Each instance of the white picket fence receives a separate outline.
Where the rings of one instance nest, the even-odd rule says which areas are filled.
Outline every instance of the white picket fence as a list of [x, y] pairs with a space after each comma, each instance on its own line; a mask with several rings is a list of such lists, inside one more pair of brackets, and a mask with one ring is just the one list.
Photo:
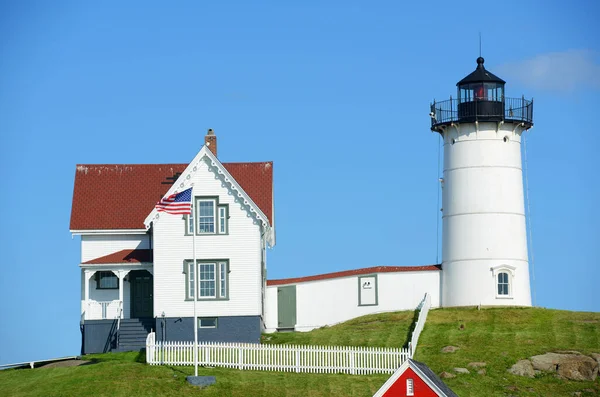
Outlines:
[[420, 310], [417, 322], [412, 334], [411, 340], [409, 344], [410, 357], [413, 357], [417, 347], [419, 336], [422, 331], [425, 324], [428, 313], [431, 307], [431, 300], [430, 295], [426, 293], [422, 301], [417, 308], [418, 310], [420, 307]]
[[[209, 343], [203, 342], [198, 345], [198, 360], [199, 365], [224, 367], [251, 370], [267, 370], [274, 371], [316, 373], [335, 373], [356, 374], [393, 373], [403, 362], [409, 358], [409, 348], [388, 348], [366, 347], [276, 345], [232, 343]], [[147, 362], [152, 365], [193, 365], [194, 356], [193, 352], [194, 342], [167, 342], [155, 341], [155, 333], [150, 333], [147, 338], [146, 357]]]
[[[236, 343], [202, 342], [198, 344], [198, 365], [215, 366], [251, 370], [266, 370], [287, 372], [365, 374], [392, 373], [406, 360], [413, 357], [431, 305], [430, 294], [426, 294], [419, 306], [420, 312], [408, 348], [353, 347], [341, 346], [321, 346], [271, 345]], [[151, 365], [194, 365], [194, 342], [185, 342], [157, 341], [153, 331], [146, 338], [146, 362]]]

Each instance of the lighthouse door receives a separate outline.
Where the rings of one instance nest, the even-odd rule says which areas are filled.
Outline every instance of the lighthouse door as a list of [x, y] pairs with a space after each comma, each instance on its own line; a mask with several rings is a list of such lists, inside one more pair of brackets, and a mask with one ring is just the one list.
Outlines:
[[296, 324], [296, 285], [291, 285], [293, 286], [278, 287], [278, 325], [278, 329], [293, 329]]

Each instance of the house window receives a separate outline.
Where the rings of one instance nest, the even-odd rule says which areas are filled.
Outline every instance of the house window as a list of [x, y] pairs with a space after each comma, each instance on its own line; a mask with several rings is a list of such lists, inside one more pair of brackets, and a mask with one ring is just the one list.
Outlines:
[[213, 299], [228, 299], [228, 261], [198, 261], [196, 272], [192, 261], [186, 261], [184, 271], [186, 275], [186, 299], [191, 300], [196, 296], [196, 281], [198, 284], [198, 300]]
[[198, 229], [201, 234], [211, 233], [215, 233], [215, 200], [199, 200], [197, 203], [198, 225]]
[[196, 288], [195, 279], [195, 270], [193, 264], [193, 262], [189, 262], [187, 265], [188, 269], [187, 270], [187, 278], [188, 294], [187, 298], [192, 299], [195, 295], [195, 286]]
[[406, 395], [409, 396], [414, 396], [414, 383], [412, 378], [408, 378], [406, 382]]
[[227, 267], [225, 262], [220, 262], [219, 265], [219, 276], [220, 280], [219, 291], [219, 297], [224, 299], [227, 295]]
[[199, 263], [199, 294], [200, 298], [212, 298], [216, 297], [215, 293], [216, 287], [216, 279], [215, 277], [216, 273], [215, 269], [216, 265], [215, 263]]
[[195, 227], [195, 222], [194, 211], [191, 211], [187, 219], [187, 223], [188, 231], [187, 229], [188, 234], [193, 234], [194, 232]]
[[97, 289], [118, 289], [119, 282], [117, 276], [113, 272], [109, 271], [101, 271], [97, 273], [96, 279], [97, 281]]
[[218, 197], [202, 198], [196, 197], [194, 209], [186, 218], [186, 234], [192, 234], [196, 231], [196, 234], [228, 234], [229, 205], [225, 204], [218, 204]]
[[225, 206], [220, 206], [218, 207], [219, 215], [219, 233], [222, 234], [226, 234], [227, 232], [227, 207]]
[[509, 274], [505, 272], [500, 272], [498, 275], [498, 295], [501, 296], [509, 296]]
[[217, 328], [217, 318], [215, 317], [207, 317], [205, 318], [198, 318], [198, 327], [201, 328]]

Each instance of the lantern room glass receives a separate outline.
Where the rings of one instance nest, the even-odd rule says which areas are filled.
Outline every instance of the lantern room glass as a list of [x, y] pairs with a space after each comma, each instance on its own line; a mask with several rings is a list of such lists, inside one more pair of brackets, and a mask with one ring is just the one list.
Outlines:
[[489, 83], [477, 82], [479, 83], [474, 83], [459, 85], [458, 92], [459, 103], [463, 103], [477, 101], [493, 101], [502, 102], [504, 97], [504, 84], [500, 83]]

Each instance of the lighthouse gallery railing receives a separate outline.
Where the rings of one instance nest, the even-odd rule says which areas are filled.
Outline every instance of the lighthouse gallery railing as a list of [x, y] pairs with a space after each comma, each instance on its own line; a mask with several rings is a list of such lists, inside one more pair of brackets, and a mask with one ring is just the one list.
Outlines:
[[529, 100], [523, 98], [504, 98], [504, 101], [497, 101], [500, 106], [491, 108], [495, 110], [491, 114], [489, 104], [496, 101], [481, 100], [476, 100], [469, 102], [461, 102], [457, 99], [452, 99], [431, 103], [431, 119], [432, 127], [442, 124], [463, 121], [467, 122], [478, 121], [503, 120], [533, 124], [533, 100]]

